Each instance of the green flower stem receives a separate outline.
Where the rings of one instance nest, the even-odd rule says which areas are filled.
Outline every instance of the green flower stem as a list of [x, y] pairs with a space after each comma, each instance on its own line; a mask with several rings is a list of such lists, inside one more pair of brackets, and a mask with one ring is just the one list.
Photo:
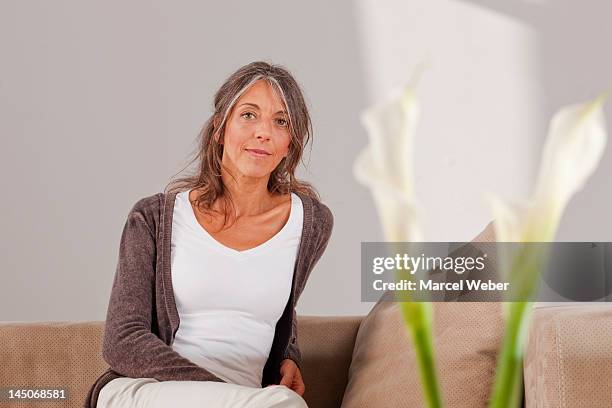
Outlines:
[[510, 305], [507, 323], [501, 351], [497, 365], [497, 369], [490, 408], [512, 408], [520, 406], [522, 389], [521, 385], [522, 375], [523, 346], [524, 340], [522, 333], [526, 333], [526, 327], [529, 322], [529, 318], [532, 302], [512, 302]]
[[400, 302], [400, 304], [403, 316], [412, 338], [415, 348], [418, 361], [420, 376], [424, 393], [424, 397], [429, 408], [442, 408], [442, 401], [436, 372], [433, 349], [431, 315], [431, 304], [424, 302]]
[[492, 408], [511, 408], [518, 407], [522, 401], [521, 394], [522, 366], [524, 346], [527, 337], [533, 302], [531, 301], [536, 293], [540, 272], [548, 255], [548, 247], [534, 244], [528, 245], [520, 248], [513, 261], [510, 276], [514, 289], [514, 299], [526, 300], [506, 303], [508, 307], [505, 331], [501, 351], [498, 358], [496, 376], [490, 406]]
[[[402, 315], [414, 345], [418, 363], [424, 398], [429, 408], [440, 408], [443, 406], [437, 376], [434, 357], [432, 325], [432, 308], [431, 303], [415, 301], [411, 293], [407, 292], [397, 292], [396, 299], [400, 304]], [[405, 270], [396, 270], [396, 278], [399, 282], [403, 279], [412, 281], [416, 278]]]

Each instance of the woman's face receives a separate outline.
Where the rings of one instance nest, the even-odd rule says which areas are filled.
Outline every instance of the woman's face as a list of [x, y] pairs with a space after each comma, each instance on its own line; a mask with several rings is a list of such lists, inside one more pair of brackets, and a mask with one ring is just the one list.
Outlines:
[[236, 102], [227, 120], [223, 141], [224, 147], [222, 161], [223, 166], [228, 167], [232, 173], [238, 176], [243, 176], [259, 178], [269, 176], [283, 158], [288, 155], [291, 138], [289, 126], [289, 119], [282, 101], [267, 81], [259, 80], [246, 90]]

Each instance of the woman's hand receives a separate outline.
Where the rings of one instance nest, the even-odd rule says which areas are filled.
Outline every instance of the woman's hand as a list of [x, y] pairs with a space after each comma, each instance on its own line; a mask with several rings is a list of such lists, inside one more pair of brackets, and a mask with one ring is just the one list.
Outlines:
[[286, 359], [281, 362], [280, 372], [282, 376], [280, 383], [280, 385], [284, 385], [291, 389], [302, 397], [305, 391], [305, 387], [300, 370], [299, 369], [294, 361], [290, 359]]

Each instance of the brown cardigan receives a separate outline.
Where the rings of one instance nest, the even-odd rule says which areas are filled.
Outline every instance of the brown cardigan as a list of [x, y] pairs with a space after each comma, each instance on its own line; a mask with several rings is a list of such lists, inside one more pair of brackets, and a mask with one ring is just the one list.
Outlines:
[[[176, 193], [158, 193], [139, 200], [130, 211], [122, 233], [117, 266], [108, 307], [101, 355], [109, 365], [109, 369], [100, 376], [91, 387], [85, 401], [84, 408], [96, 408], [98, 396], [102, 387], [113, 379], [121, 377], [142, 378], [154, 378], [160, 381], [178, 380], [191, 381], [224, 381], [212, 373], [178, 354], [171, 346], [180, 323], [172, 288], [170, 250], [173, 212]], [[292, 290], [284, 312], [277, 323], [270, 353], [263, 372], [262, 387], [280, 382], [280, 364], [283, 359], [290, 358], [302, 369], [301, 357], [297, 342], [297, 328], [295, 306], [303, 290], [311, 271], [324, 252], [333, 229], [333, 217], [329, 208], [318, 200], [296, 192], [303, 204], [304, 218], [302, 233], [293, 275]]]

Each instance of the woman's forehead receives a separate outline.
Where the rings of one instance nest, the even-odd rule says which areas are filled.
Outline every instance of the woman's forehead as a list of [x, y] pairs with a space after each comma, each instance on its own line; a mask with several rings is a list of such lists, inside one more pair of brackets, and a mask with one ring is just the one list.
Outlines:
[[263, 79], [260, 79], [248, 88], [238, 99], [236, 103], [236, 107], [245, 104], [254, 105], [261, 109], [263, 103], [270, 104], [272, 105], [272, 109], [276, 109], [275, 112], [280, 111], [285, 111], [284, 101], [276, 88]]

